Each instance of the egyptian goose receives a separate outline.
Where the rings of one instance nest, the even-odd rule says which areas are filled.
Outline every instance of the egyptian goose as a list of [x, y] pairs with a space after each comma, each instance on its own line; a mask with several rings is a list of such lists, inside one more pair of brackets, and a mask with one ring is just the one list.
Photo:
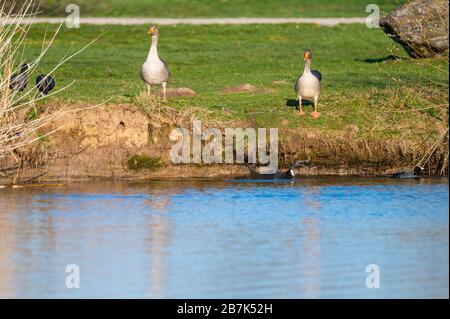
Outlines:
[[164, 102], [166, 99], [166, 90], [167, 84], [170, 74], [167, 66], [165, 62], [159, 58], [157, 49], [159, 32], [155, 26], [153, 26], [147, 31], [151, 36], [151, 47], [147, 58], [144, 64], [142, 65], [140, 74], [143, 81], [147, 84], [147, 88], [148, 94], [150, 94], [151, 86], [152, 84], [160, 85], [161, 83], [163, 90], [163, 94]]
[[309, 49], [304, 52], [304, 57], [305, 65], [303, 74], [296, 80], [295, 90], [299, 99], [299, 115], [303, 116], [305, 114], [302, 110], [302, 99], [308, 99], [313, 101], [314, 105], [314, 112], [312, 112], [312, 117], [316, 118], [320, 117], [320, 113], [317, 110], [317, 106], [318, 98], [320, 94], [322, 76], [320, 72], [315, 70], [310, 71], [310, 67], [312, 55]]

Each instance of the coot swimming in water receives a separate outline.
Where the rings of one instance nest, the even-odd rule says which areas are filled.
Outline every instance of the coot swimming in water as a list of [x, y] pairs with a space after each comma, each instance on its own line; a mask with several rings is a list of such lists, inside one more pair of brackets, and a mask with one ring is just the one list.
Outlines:
[[413, 172], [404, 172], [394, 173], [396, 174], [392, 175], [392, 178], [401, 179], [421, 178], [421, 174], [423, 170], [423, 167], [417, 166], [416, 165]]
[[293, 170], [301, 165], [305, 165], [309, 164], [309, 160], [296, 160], [290, 167], [287, 171], [283, 172], [279, 172], [272, 174], [258, 174], [258, 177], [264, 179], [291, 179], [295, 177], [294, 171]]

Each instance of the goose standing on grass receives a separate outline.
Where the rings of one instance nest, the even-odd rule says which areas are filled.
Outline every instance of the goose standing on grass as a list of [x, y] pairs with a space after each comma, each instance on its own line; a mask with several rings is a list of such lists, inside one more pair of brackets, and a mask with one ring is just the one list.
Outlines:
[[314, 110], [312, 113], [312, 117], [316, 118], [320, 117], [320, 113], [317, 110], [317, 105], [321, 87], [321, 83], [322, 76], [320, 72], [315, 70], [311, 71], [310, 67], [312, 55], [309, 49], [304, 52], [304, 57], [305, 65], [303, 74], [298, 78], [295, 86], [295, 90], [297, 94], [299, 101], [299, 115], [303, 116], [305, 114], [302, 109], [302, 99], [312, 100], [314, 104]]
[[13, 90], [17, 90], [22, 92], [26, 88], [28, 81], [28, 75], [30, 67], [30, 65], [28, 64], [23, 64], [20, 69], [20, 72], [12, 75], [10, 79], [9, 89]]
[[158, 85], [162, 84], [164, 102], [166, 99], [166, 92], [167, 84], [169, 77], [170, 73], [167, 66], [165, 62], [159, 58], [157, 49], [159, 32], [155, 26], [153, 26], [147, 31], [151, 36], [151, 47], [147, 58], [144, 64], [142, 65], [140, 74], [142, 79], [147, 85], [147, 89], [149, 96], [151, 91], [151, 85], [155, 84]]

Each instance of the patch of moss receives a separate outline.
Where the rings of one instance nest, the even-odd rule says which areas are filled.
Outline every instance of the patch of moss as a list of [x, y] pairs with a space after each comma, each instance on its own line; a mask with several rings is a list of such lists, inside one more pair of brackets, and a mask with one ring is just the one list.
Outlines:
[[33, 108], [29, 110], [27, 114], [27, 120], [32, 121], [38, 119], [39, 115], [39, 111], [35, 108]]
[[159, 157], [152, 157], [145, 155], [133, 155], [127, 162], [127, 168], [131, 170], [136, 170], [136, 171], [140, 170], [145, 169], [152, 171], [154, 171], [161, 167], [165, 166], [164, 160]]
[[40, 142], [45, 143], [50, 143], [50, 138], [49, 136], [42, 133], [37, 133], [37, 137]]
[[439, 114], [439, 111], [435, 108], [428, 108], [430, 109], [426, 109], [428, 110], [426, 111], [429, 116], [436, 118], [438, 118]]

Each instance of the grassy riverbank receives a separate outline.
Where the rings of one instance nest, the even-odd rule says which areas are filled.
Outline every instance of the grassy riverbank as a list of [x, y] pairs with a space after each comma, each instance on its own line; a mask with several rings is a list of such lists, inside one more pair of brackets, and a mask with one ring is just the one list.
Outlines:
[[[139, 75], [140, 67], [147, 56], [150, 44], [146, 26], [96, 26], [82, 24], [80, 29], [62, 28], [36, 69], [31, 73], [30, 90], [37, 74], [50, 72], [58, 62], [101, 35], [94, 44], [53, 72], [58, 90], [74, 82], [70, 87], [31, 106], [25, 122], [53, 114], [64, 114], [38, 131], [36, 142], [2, 159], [0, 166], [0, 181], [60, 181], [93, 178], [124, 179], [240, 176], [250, 174], [253, 168], [243, 165], [171, 165], [169, 154], [173, 142], [168, 139], [171, 130], [176, 127], [190, 128], [192, 118], [201, 118], [205, 127], [279, 127], [279, 168], [286, 168], [297, 159], [310, 159], [311, 166], [298, 169], [297, 173], [305, 175], [339, 174], [386, 175], [427, 162], [426, 173], [442, 175], [448, 173], [448, 60], [444, 58], [413, 60], [379, 29], [369, 29], [359, 24], [330, 27], [303, 24], [257, 25], [160, 26], [159, 53], [171, 70], [170, 88], [188, 88], [196, 92], [195, 96], [172, 97], [165, 103], [145, 95], [145, 86]], [[300, 117], [297, 111], [297, 98], [293, 88], [296, 79], [303, 71], [303, 51], [310, 47], [313, 57], [312, 66], [323, 74], [319, 111], [323, 114], [319, 119], [310, 118], [311, 105], [305, 105], [306, 116]], [[57, 29], [56, 25], [36, 24], [31, 26], [15, 64], [34, 60]], [[75, 113], [69, 111], [92, 106], [108, 99], [107, 105]]]
[[[247, 121], [253, 126], [267, 127], [310, 128], [322, 131], [338, 131], [355, 125], [362, 136], [386, 137], [397, 136], [424, 136], [446, 125], [448, 97], [448, 63], [446, 59], [409, 60], [405, 53], [378, 29], [368, 29], [363, 25], [348, 25], [333, 27], [323, 27], [308, 25], [248, 25], [244, 26], [169, 26], [160, 28], [160, 56], [168, 62], [172, 75], [169, 87], [189, 87], [199, 94], [195, 97], [171, 99], [166, 105], [177, 109], [193, 107], [208, 112], [216, 119], [226, 121]], [[150, 43], [145, 26], [95, 26], [83, 25], [79, 30], [63, 28], [37, 71], [46, 72], [68, 51], [79, 48], [103, 32], [103, 37], [81, 55], [67, 63], [55, 73], [59, 88], [76, 80], [72, 87], [57, 95], [57, 99], [65, 103], [81, 102], [96, 103], [109, 99], [114, 103], [139, 104], [136, 97], [145, 89], [139, 75], [139, 69], [147, 54]], [[296, 97], [292, 86], [303, 69], [302, 51], [311, 47], [313, 54], [313, 67], [323, 72], [323, 88], [319, 106], [322, 116], [318, 121], [309, 116], [299, 117], [296, 113]], [[26, 43], [23, 59], [30, 59], [38, 55], [44, 35], [53, 32], [56, 27], [49, 25], [33, 25]], [[224, 88], [238, 86], [247, 82], [259, 88], [255, 93], [223, 94]]]

